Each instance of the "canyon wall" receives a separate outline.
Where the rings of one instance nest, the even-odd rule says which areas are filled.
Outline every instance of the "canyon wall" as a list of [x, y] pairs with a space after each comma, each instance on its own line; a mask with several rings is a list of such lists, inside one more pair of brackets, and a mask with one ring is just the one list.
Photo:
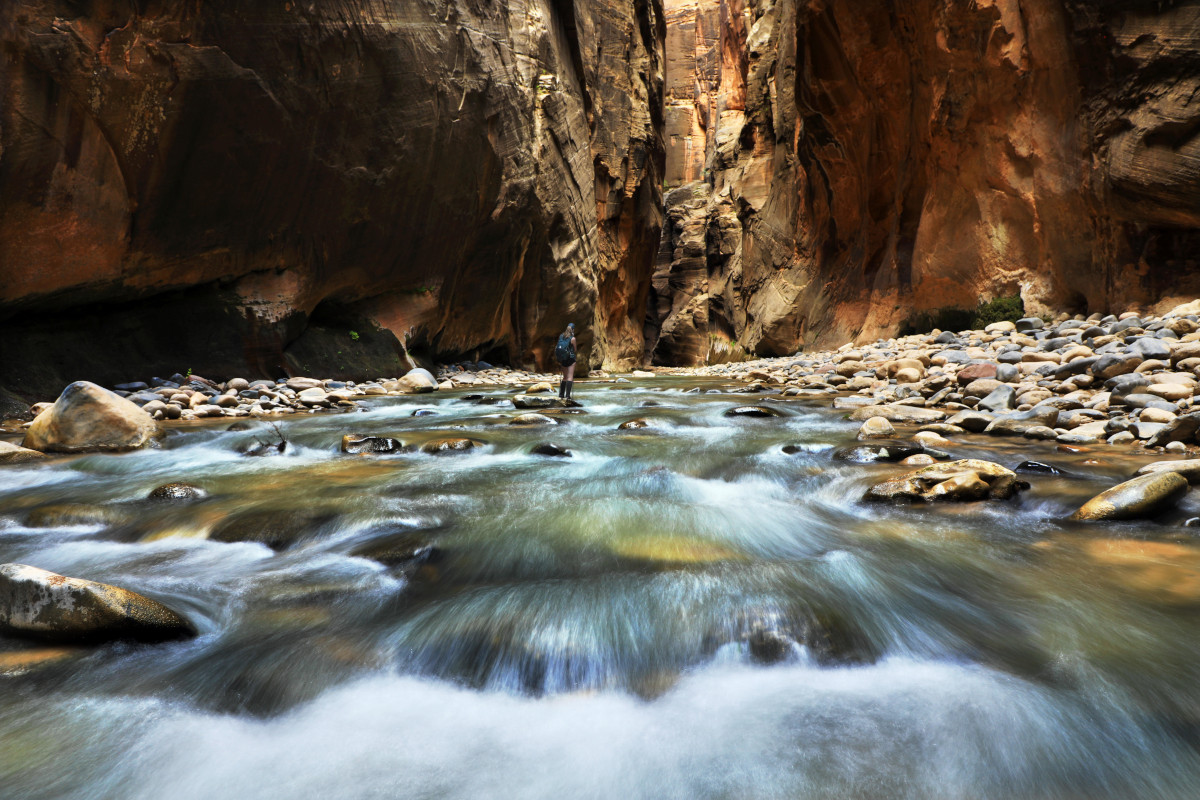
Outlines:
[[0, 12], [0, 387], [43, 396], [78, 378], [111, 382], [191, 370], [215, 378], [304, 372], [345, 377], [394, 374], [406, 368], [408, 351], [433, 358], [484, 357], [521, 365], [546, 365], [553, 336], [570, 320], [579, 325], [583, 363], [627, 366], [642, 360], [646, 295], [661, 225], [663, 20], [660, 0], [343, 0], [256, 2], [245, 0], [8, 0]]
[[774, 355], [893, 333], [918, 311], [973, 307], [982, 299], [1021, 294], [1028, 312], [1120, 310], [1200, 297], [1200, 2], [1098, 0], [667, 0], [666, 146], [668, 151], [666, 225], [655, 268], [647, 327], [647, 355], [657, 363], [700, 363], [751, 354]]

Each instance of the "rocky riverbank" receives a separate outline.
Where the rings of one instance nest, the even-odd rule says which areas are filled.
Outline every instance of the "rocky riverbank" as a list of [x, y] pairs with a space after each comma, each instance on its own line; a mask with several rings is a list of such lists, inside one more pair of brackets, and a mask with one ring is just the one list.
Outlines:
[[[1200, 372], [1200, 300], [1179, 307], [1160, 318], [1133, 314], [1064, 317], [1051, 321], [1032, 317], [971, 331], [935, 331], [862, 345], [846, 344], [837, 350], [695, 368], [662, 368], [633, 372], [627, 377], [593, 370], [590, 380], [626, 381], [666, 375], [719, 378], [746, 384], [733, 391], [770, 397], [824, 400], [864, 422], [863, 438], [895, 435], [891, 423], [916, 424], [930, 444], [942, 437], [968, 432], [1056, 441], [1065, 447], [1105, 443], [1185, 453], [1197, 449], [1200, 414], [1195, 408]], [[478, 362], [412, 370], [403, 376], [359, 383], [303, 377], [251, 381], [240, 377], [218, 382], [194, 374], [112, 386], [114, 393], [131, 401], [157, 421], [277, 416], [354, 408], [361, 399], [439, 391], [524, 387], [529, 394], [550, 393], [557, 382], [557, 375], [504, 368]], [[29, 410], [34, 417], [48, 409], [51, 403], [38, 403]], [[28, 428], [31, 423], [8, 422], [9, 429]]]
[[1194, 410], [1200, 370], [1200, 300], [1180, 306], [1160, 318], [1133, 314], [1062, 317], [1051, 322], [1038, 318], [995, 323], [977, 331], [935, 331], [860, 345], [846, 344], [835, 351], [712, 366], [690, 370], [662, 369], [659, 374], [693, 374], [747, 382], [743, 392], [830, 400], [836, 408], [847, 409], [855, 419], [915, 423], [924, 431], [943, 436], [966, 432], [1056, 441], [1066, 447], [1104, 443], [1183, 452], [1196, 448], [1200, 411]]

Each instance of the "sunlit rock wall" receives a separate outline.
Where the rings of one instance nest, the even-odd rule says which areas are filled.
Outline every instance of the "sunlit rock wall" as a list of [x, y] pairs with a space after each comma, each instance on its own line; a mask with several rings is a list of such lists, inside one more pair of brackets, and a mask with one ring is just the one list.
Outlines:
[[666, 227], [656, 263], [647, 329], [649, 354], [660, 363], [711, 361], [748, 351], [771, 355], [893, 332], [916, 311], [945, 307], [973, 307], [982, 299], [1020, 293], [1030, 311], [1086, 311], [1161, 305], [1200, 294], [1200, 3], [1038, 0], [667, 0], [667, 179], [677, 189], [668, 194]]
[[546, 363], [553, 335], [569, 320], [579, 325], [584, 362], [628, 365], [642, 358], [646, 295], [661, 224], [663, 17], [659, 0], [395, 0], [250, 3], [236, 0], [88, 1], [13, 0], [0, 4], [0, 386], [43, 392], [79, 378], [108, 381], [187, 370], [210, 375], [277, 375], [285, 371], [360, 376], [402, 368], [404, 348], [432, 357], [480, 356], [528, 365]]

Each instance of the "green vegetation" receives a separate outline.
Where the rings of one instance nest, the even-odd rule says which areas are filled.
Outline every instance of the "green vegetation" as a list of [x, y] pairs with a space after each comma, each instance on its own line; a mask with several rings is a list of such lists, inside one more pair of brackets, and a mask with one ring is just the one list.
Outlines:
[[359, 332], [352, 330], [348, 332], [350, 337], [352, 341], [358, 341], [360, 337]]
[[950, 331], [977, 330], [999, 321], [1015, 321], [1025, 316], [1023, 301], [1019, 296], [997, 298], [981, 304], [974, 309], [968, 309], [949, 307], [919, 313], [910, 317], [902, 324], [899, 332], [901, 336], [924, 333], [937, 329]]

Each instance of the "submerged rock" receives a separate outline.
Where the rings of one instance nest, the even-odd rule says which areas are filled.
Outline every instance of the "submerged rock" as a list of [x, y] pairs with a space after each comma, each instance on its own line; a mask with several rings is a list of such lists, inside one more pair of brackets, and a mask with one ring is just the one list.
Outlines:
[[149, 495], [147, 499], [165, 502], [183, 502], [203, 499], [208, 497], [208, 492], [201, 487], [186, 483], [170, 483], [156, 488]]
[[127, 519], [126, 514], [109, 506], [73, 503], [63, 503], [39, 507], [30, 512], [26, 521], [27, 526], [33, 528], [43, 528], [87, 525], [110, 525], [124, 523]]
[[45, 452], [75, 453], [105, 451], [120, 452], [138, 449], [145, 446], [160, 433], [158, 425], [150, 415], [133, 403], [93, 383], [81, 381], [68, 385], [53, 405], [38, 415], [27, 432], [23, 444], [25, 448]]
[[1177, 472], [1164, 471], [1145, 474], [1108, 489], [1090, 500], [1072, 515], [1071, 519], [1084, 521], [1138, 519], [1152, 517], [1174, 506], [1188, 492], [1189, 484], [1187, 479]]
[[839, 448], [833, 452], [833, 459], [861, 463], [869, 463], [878, 461], [895, 462], [924, 452], [920, 444], [895, 440], [883, 440], [860, 445]]
[[970, 501], [986, 499], [1008, 499], [1030, 485], [1018, 479], [1014, 472], [998, 464], [974, 459], [964, 459], [942, 464], [935, 464], [878, 484], [869, 489], [863, 499], [877, 501]]
[[263, 544], [277, 551], [285, 550], [303, 541], [313, 538], [317, 529], [334, 518], [333, 514], [303, 511], [255, 511], [236, 515], [216, 526], [209, 535], [210, 540], [228, 543], [246, 542]]
[[1015, 468], [1019, 472], [1024, 472], [1057, 475], [1065, 475], [1065, 471], [1057, 467], [1042, 462], [1032, 461], [1023, 461]]
[[11, 635], [66, 642], [96, 642], [123, 639], [151, 642], [167, 641], [194, 635], [194, 628], [183, 618], [162, 604], [131, 591], [114, 586], [60, 575], [30, 566], [15, 564], [0, 565], [0, 630]]
[[799, 644], [792, 637], [776, 629], [759, 627], [752, 630], [749, 634], [747, 640], [750, 657], [758, 663], [768, 665], [783, 662]]
[[650, 423], [645, 418], [637, 418], [620, 424], [617, 430], [635, 430], [646, 429], [650, 427]]
[[573, 453], [568, 449], [564, 448], [552, 443], [541, 443], [532, 448], [531, 454], [550, 457], [572, 457]]

